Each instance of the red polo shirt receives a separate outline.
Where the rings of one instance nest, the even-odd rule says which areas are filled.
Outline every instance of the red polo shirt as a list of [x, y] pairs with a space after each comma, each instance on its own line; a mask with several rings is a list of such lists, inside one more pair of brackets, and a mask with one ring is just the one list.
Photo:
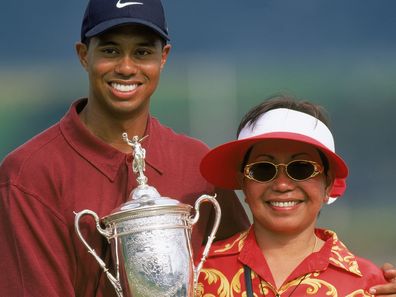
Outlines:
[[[131, 168], [131, 156], [120, 152], [97, 138], [86, 129], [79, 119], [78, 112], [86, 105], [86, 99], [75, 102], [62, 120], [17, 149], [5, 158], [0, 168], [0, 262], [2, 271], [0, 279], [0, 296], [25, 297], [116, 296], [113, 288], [96, 261], [88, 252], [76, 235], [74, 228], [74, 213], [86, 209], [92, 210], [102, 217], [109, 214], [116, 208], [126, 201], [131, 190], [136, 187], [136, 177]], [[213, 193], [214, 189], [203, 178], [198, 171], [200, 159], [208, 150], [207, 146], [198, 140], [181, 135], [162, 125], [154, 118], [150, 116], [146, 133], [150, 136], [144, 140], [143, 146], [146, 150], [146, 169], [145, 174], [148, 178], [148, 184], [154, 186], [162, 196], [170, 197], [192, 205], [200, 195]], [[229, 191], [219, 198], [223, 211], [222, 228], [219, 234], [219, 238], [242, 230], [248, 221], [239, 202]], [[96, 229], [92, 218], [84, 218], [81, 227], [85, 238], [106, 263], [111, 267], [110, 249], [106, 240]], [[196, 248], [201, 245], [207, 225], [210, 209], [204, 207], [200, 221], [194, 228], [192, 245]]]
[[292, 272], [281, 287], [277, 290], [271, 272], [263, 255], [256, 241], [252, 227], [250, 230], [236, 235], [226, 240], [215, 243], [204, 265], [199, 277], [198, 296], [216, 296], [229, 297], [246, 296], [246, 285], [244, 277], [244, 264], [251, 268], [251, 277], [254, 296], [267, 296], [271, 297], [280, 296], [318, 296], [323, 297], [340, 296], [356, 297], [371, 296], [367, 290], [374, 285], [386, 282], [380, 269], [368, 260], [354, 256], [337, 237], [335, 233], [328, 230], [316, 229], [316, 235], [325, 241], [325, 245], [317, 252], [311, 254]]

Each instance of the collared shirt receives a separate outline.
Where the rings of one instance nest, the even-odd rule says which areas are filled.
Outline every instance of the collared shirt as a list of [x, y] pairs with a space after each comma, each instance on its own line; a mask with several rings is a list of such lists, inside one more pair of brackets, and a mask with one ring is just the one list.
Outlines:
[[246, 285], [244, 277], [244, 265], [251, 267], [251, 278], [254, 296], [314, 296], [329, 297], [333, 296], [344, 297], [356, 297], [371, 296], [367, 290], [374, 285], [386, 282], [380, 269], [368, 260], [354, 256], [338, 238], [335, 233], [329, 230], [317, 229], [315, 231], [317, 236], [326, 242], [320, 251], [313, 253], [302, 261], [298, 266], [288, 277], [280, 288], [276, 289], [275, 283], [269, 267], [262, 252], [257, 243], [253, 229], [251, 228], [247, 231], [236, 235], [226, 240], [215, 243], [211, 250], [200, 274], [198, 284], [198, 296], [208, 296], [229, 297], [246, 296]]
[[[98, 264], [79, 239], [74, 228], [75, 213], [89, 208], [101, 218], [109, 214], [127, 200], [131, 190], [137, 186], [136, 177], [132, 170], [132, 154], [124, 154], [94, 136], [83, 124], [79, 118], [78, 111], [86, 105], [86, 99], [75, 102], [62, 120], [17, 149], [5, 158], [0, 167], [0, 263], [2, 271], [0, 279], [0, 296], [25, 297], [103, 296], [107, 297], [116, 296], [114, 289]], [[178, 134], [162, 125], [155, 118], [149, 117], [146, 133], [147, 137], [141, 144], [146, 150], [146, 169], [145, 174], [148, 178], [148, 184], [156, 188], [161, 195], [192, 205], [201, 194], [211, 194], [215, 190], [203, 179], [198, 170], [201, 157], [209, 150], [203, 142]], [[93, 218], [85, 217], [81, 220], [80, 226], [83, 236], [99, 256], [112, 268], [110, 248], [106, 239], [97, 231]], [[247, 220], [241, 205], [233, 196], [225, 195], [224, 200], [229, 199], [226, 204], [219, 201], [225, 209], [223, 235], [236, 233], [246, 226]], [[192, 246], [199, 247], [202, 243], [210, 214], [210, 206], [203, 206], [200, 220], [194, 228]]]

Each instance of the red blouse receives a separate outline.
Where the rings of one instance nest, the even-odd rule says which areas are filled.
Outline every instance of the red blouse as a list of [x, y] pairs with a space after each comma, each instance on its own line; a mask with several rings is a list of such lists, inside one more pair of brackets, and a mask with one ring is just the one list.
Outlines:
[[368, 260], [354, 256], [338, 238], [335, 233], [329, 230], [316, 229], [316, 235], [326, 242], [320, 251], [313, 253], [302, 261], [299, 265], [288, 277], [282, 286], [277, 290], [269, 267], [256, 241], [254, 231], [251, 229], [214, 244], [200, 274], [198, 283], [197, 296], [235, 297], [240, 296], [246, 297], [246, 286], [244, 276], [244, 265], [251, 267], [251, 277], [254, 296], [295, 296], [352, 297], [373, 296], [367, 292], [371, 286], [386, 282], [380, 269]]

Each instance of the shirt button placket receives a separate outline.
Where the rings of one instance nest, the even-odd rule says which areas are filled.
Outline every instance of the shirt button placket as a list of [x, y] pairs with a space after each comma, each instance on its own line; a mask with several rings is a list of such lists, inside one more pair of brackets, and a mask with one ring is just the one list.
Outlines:
[[132, 167], [133, 158], [132, 154], [126, 156], [127, 173], [128, 179], [127, 183], [128, 187], [128, 195], [137, 185], [135, 172], [134, 174]]

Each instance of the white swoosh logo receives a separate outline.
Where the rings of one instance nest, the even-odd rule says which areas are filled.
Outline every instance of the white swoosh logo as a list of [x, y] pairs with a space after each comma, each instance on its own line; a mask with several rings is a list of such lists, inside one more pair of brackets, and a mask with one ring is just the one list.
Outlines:
[[131, 5], [143, 5], [143, 3], [139, 2], [129, 2], [121, 3], [121, 0], [118, 0], [117, 4], [116, 5], [117, 8], [121, 8]]

